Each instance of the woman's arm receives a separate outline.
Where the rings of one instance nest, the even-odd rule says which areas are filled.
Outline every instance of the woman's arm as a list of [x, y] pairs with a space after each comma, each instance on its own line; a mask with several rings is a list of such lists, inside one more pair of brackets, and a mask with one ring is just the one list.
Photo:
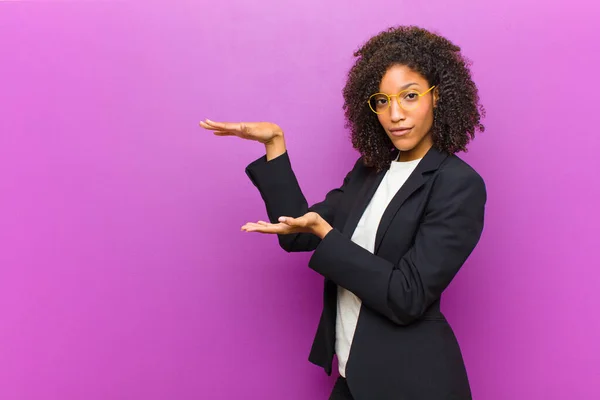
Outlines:
[[335, 229], [329, 231], [320, 242], [309, 263], [312, 269], [352, 292], [361, 299], [364, 305], [378, 312], [396, 324], [407, 325], [419, 318], [435, 300], [439, 298], [470, 254], [479, 240], [483, 228], [486, 191], [484, 182], [476, 173], [458, 177], [441, 172], [436, 182], [426, 213], [416, 235], [415, 243], [396, 265], [374, 254], [354, 243]]
[[[350, 175], [346, 176], [343, 186], [328, 193], [324, 201], [309, 208], [291, 168], [285, 144], [283, 130], [276, 124], [269, 122], [215, 122], [208, 119], [200, 122], [200, 126], [218, 136], [235, 136], [247, 140], [259, 142], [265, 145], [266, 155], [252, 163], [246, 168], [246, 172], [252, 181], [258, 188], [265, 202], [270, 220], [274, 225], [280, 216], [297, 217], [305, 214], [309, 211], [314, 211], [327, 221], [332, 222], [336, 208]], [[321, 239], [310, 233], [298, 233], [287, 235], [278, 235], [281, 247], [288, 251], [307, 251], [314, 250]]]
[[[246, 168], [246, 173], [252, 182], [258, 189], [265, 203], [269, 221], [274, 224], [278, 223], [278, 218], [284, 216], [296, 218], [302, 216], [311, 211], [315, 212], [332, 225], [336, 208], [343, 194], [352, 173], [356, 168], [358, 161], [353, 169], [345, 178], [341, 187], [329, 191], [324, 200], [309, 207], [299, 185], [290, 163], [288, 151], [268, 161], [269, 153], [253, 162]], [[286, 251], [292, 252], [313, 251], [319, 244], [321, 239], [313, 233], [295, 233], [293, 234], [278, 234], [279, 245]]]

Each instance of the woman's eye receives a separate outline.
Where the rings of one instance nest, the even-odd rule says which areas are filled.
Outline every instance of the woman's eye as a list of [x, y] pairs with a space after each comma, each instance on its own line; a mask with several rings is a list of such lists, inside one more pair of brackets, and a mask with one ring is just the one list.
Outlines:
[[409, 92], [411, 93], [407, 93], [404, 98], [407, 100], [412, 101], [417, 100], [419, 96], [418, 93], [414, 92]]

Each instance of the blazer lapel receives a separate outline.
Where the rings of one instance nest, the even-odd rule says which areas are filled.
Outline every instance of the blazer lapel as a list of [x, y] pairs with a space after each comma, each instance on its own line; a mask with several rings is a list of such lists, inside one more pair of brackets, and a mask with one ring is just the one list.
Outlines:
[[376, 234], [374, 252], [377, 253], [383, 238], [389, 227], [394, 217], [407, 198], [424, 184], [431, 176], [430, 172], [437, 170], [442, 162], [448, 157], [448, 153], [443, 153], [432, 147], [419, 163], [407, 180], [391, 200], [383, 214]]
[[357, 199], [352, 206], [341, 233], [346, 237], [351, 238], [361, 217], [382, 180], [387, 170], [377, 172], [373, 169], [368, 175], [364, 183], [357, 192]]

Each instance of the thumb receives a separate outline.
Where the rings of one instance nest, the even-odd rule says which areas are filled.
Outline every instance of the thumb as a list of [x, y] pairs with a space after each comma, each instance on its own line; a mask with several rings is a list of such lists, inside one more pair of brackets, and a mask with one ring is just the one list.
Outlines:
[[291, 226], [295, 225], [296, 220], [294, 219], [295, 218], [282, 216], [283, 217], [279, 217], [278, 220], [279, 222], [284, 223]]

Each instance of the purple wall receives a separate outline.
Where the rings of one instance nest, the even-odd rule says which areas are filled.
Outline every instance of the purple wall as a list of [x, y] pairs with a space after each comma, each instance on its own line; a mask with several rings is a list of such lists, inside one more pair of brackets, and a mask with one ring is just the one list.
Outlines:
[[598, 127], [598, 4], [592, 1], [382, 1], [235, 2], [48, 2], [0, 3], [0, 400], [326, 399], [333, 379], [306, 361], [321, 306], [321, 278], [306, 267], [309, 254], [284, 254], [274, 238], [240, 232], [241, 224], [266, 217], [260, 197], [243, 172], [245, 165], [263, 153], [260, 145], [229, 138], [217, 138], [196, 126], [199, 120], [272, 120], [284, 127], [294, 168], [310, 202], [320, 200], [327, 190], [337, 185], [356, 159], [343, 126], [341, 89], [354, 51], [365, 39], [392, 24], [417, 24], [449, 36], [474, 61], [473, 72], [487, 110], [486, 132], [478, 137], [465, 157], [485, 178], [489, 195], [486, 230], [478, 248], [446, 293], [443, 307], [461, 343], [476, 400], [600, 399], [600, 263], [598, 259]]

